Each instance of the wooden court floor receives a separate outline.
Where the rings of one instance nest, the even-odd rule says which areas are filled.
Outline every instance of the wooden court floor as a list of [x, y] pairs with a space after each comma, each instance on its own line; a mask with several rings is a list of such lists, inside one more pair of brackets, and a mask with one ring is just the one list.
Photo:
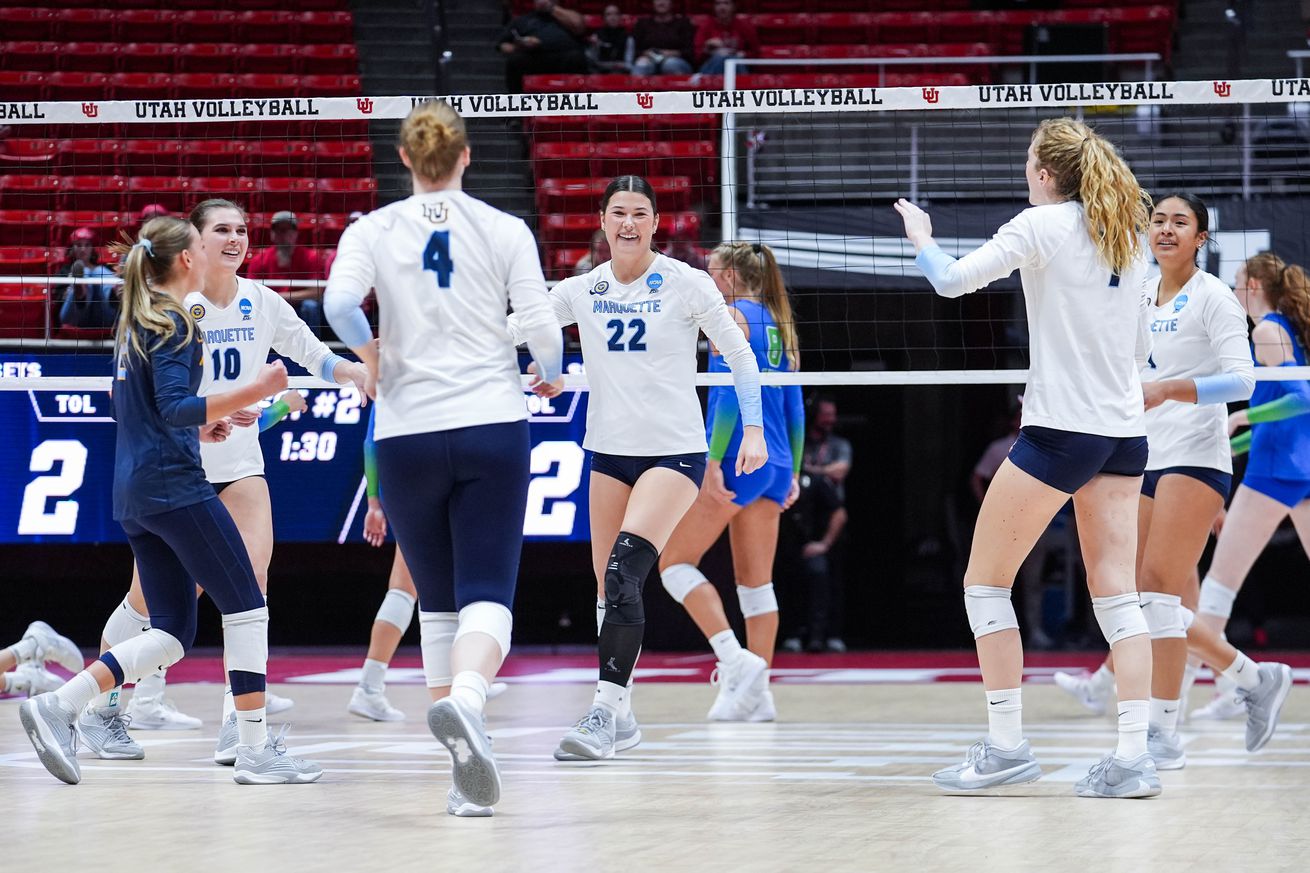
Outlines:
[[[18, 725], [15, 701], [0, 701], [0, 795], [6, 807], [0, 871], [216, 871], [752, 871], [1114, 871], [1305, 870], [1310, 862], [1310, 687], [1293, 687], [1277, 737], [1257, 756], [1243, 751], [1241, 721], [1186, 726], [1187, 769], [1164, 775], [1165, 794], [1149, 801], [1086, 800], [1074, 797], [1071, 786], [1114, 742], [1110, 720], [1081, 713], [1051, 685], [1032, 684], [1025, 691], [1027, 732], [1047, 775], [1039, 782], [981, 797], [944, 797], [928, 780], [932, 770], [956, 761], [983, 730], [978, 684], [774, 685], [781, 720], [773, 725], [709, 725], [702, 720], [714, 693], [708, 686], [647, 682], [634, 697], [645, 740], [610, 762], [561, 764], [550, 757], [561, 731], [584, 710], [592, 694], [588, 686], [517, 684], [489, 706], [489, 724], [504, 774], [505, 793], [493, 819], [454, 819], [443, 812], [449, 760], [425, 730], [423, 688], [392, 685], [388, 694], [411, 717], [400, 724], [374, 724], [346, 714], [348, 685], [278, 685], [276, 690], [295, 697], [289, 746], [328, 768], [320, 784], [305, 786], [238, 786], [211, 760], [217, 717], [196, 732], [136, 732], [148, 755], [143, 762], [100, 762], [83, 756], [83, 784], [63, 786], [41, 769]], [[215, 685], [172, 685], [172, 696], [183, 710], [204, 716], [216, 710]], [[1211, 693], [1206, 686], [1194, 689], [1193, 706]]]

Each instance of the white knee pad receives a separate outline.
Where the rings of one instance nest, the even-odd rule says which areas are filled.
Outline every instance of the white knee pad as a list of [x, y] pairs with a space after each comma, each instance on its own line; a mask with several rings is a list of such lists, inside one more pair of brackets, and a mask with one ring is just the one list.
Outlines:
[[268, 629], [269, 615], [267, 606], [242, 612], [222, 616], [226, 667], [229, 672], [239, 671], [266, 675], [268, 654]]
[[451, 650], [459, 625], [459, 614], [452, 612], [427, 612], [419, 611], [422, 659], [427, 688], [450, 686], [454, 678], [451, 666]]
[[149, 616], [142, 615], [132, 608], [127, 598], [113, 611], [107, 621], [102, 632], [102, 639], [112, 647], [128, 640], [150, 629], [150, 621]]
[[415, 598], [407, 592], [400, 589], [388, 589], [374, 620], [388, 623], [398, 628], [403, 635], [412, 621], [415, 604]]
[[769, 582], [761, 586], [752, 587], [737, 585], [736, 590], [740, 607], [743, 617], [750, 618], [779, 610], [773, 583]]
[[1189, 630], [1196, 618], [1196, 614], [1190, 609], [1184, 606], [1180, 606], [1180, 613], [1185, 634]]
[[482, 633], [492, 637], [500, 647], [502, 660], [507, 656], [510, 650], [513, 618], [511, 611], [502, 604], [486, 601], [478, 601], [470, 604], [461, 609], [458, 615], [459, 626], [454, 638], [456, 643], [462, 637], [470, 633]]
[[971, 585], [964, 588], [965, 607], [969, 623], [976, 639], [1000, 631], [1020, 628], [1011, 600], [1011, 589], [1006, 587]]
[[695, 566], [683, 563], [670, 566], [661, 572], [661, 577], [664, 588], [674, 600], [680, 604], [684, 603], [686, 597], [694, 588], [709, 581]]
[[1139, 635], [1146, 635], [1150, 633], [1138, 594], [1131, 593], [1106, 597], [1093, 597], [1092, 602], [1095, 615], [1104, 637], [1111, 646], [1122, 640]]
[[1140, 607], [1149, 632], [1152, 639], [1186, 639], [1186, 623], [1183, 613], [1187, 610], [1182, 606], [1180, 596], [1156, 592], [1141, 592], [1140, 597]]
[[1197, 613], [1213, 615], [1225, 619], [1230, 618], [1237, 592], [1208, 576], [1203, 581], [1200, 587], [1200, 593]]
[[183, 646], [176, 637], [160, 629], [149, 628], [120, 643], [113, 645], [109, 651], [123, 671], [125, 684], [137, 683], [144, 677], [168, 667], [180, 660], [184, 654]]

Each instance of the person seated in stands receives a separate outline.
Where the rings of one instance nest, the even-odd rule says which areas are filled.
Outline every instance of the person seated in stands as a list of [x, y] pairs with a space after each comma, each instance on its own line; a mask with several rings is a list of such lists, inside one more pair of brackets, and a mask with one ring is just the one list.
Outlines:
[[[759, 40], [755, 28], [748, 20], [737, 15], [734, 0], [715, 0], [713, 5], [714, 15], [699, 26], [695, 38], [695, 56], [700, 64], [699, 73], [706, 75], [722, 75], [727, 59], [748, 57], [759, 52]], [[743, 68], [739, 66], [737, 72], [743, 72]]]
[[[65, 290], [59, 316], [61, 326], [104, 329], [112, 327], [117, 315], [117, 296], [115, 282], [69, 284]], [[113, 279], [115, 274], [111, 268], [101, 263], [99, 253], [96, 248], [94, 231], [85, 227], [72, 230], [64, 262], [60, 266], [58, 275], [76, 279]]]
[[688, 17], [672, 13], [672, 0], [652, 0], [652, 16], [638, 20], [633, 31], [634, 48], [637, 58], [633, 66], [633, 72], [637, 75], [684, 75], [692, 73], [693, 68], [695, 28]]
[[562, 7], [552, 0], [535, 0], [533, 11], [515, 18], [509, 22], [498, 40], [499, 51], [506, 57], [506, 85], [509, 93], [521, 93], [524, 75], [566, 73], [588, 73], [588, 65], [583, 39], [586, 29], [585, 18], [579, 13]]
[[578, 276], [585, 275], [597, 266], [610, 260], [611, 252], [604, 230], [597, 230], [592, 236], [588, 253], [578, 260], [574, 269], [574, 275]]
[[320, 281], [326, 278], [323, 261], [319, 253], [311, 247], [298, 245], [298, 218], [294, 212], [284, 210], [275, 213], [272, 218], [271, 235], [273, 245], [261, 251], [251, 259], [247, 271], [247, 278], [271, 287], [286, 299], [316, 334], [322, 333], [321, 286], [293, 286], [285, 283], [292, 280], [311, 280]]
[[140, 213], [137, 224], [138, 229], [148, 221], [154, 218], [171, 216], [172, 212], [164, 205], [159, 203], [155, 203], [144, 206]]
[[590, 45], [587, 52], [593, 71], [599, 73], [631, 73], [634, 54], [634, 41], [629, 29], [624, 26], [621, 11], [618, 5], [612, 4], [605, 7], [603, 14], [603, 25], [591, 34], [589, 38]]

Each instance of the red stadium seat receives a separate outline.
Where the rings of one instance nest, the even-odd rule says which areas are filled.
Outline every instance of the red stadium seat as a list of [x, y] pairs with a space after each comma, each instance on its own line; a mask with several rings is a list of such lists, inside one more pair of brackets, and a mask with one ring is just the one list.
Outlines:
[[179, 46], [170, 42], [134, 42], [120, 45], [118, 59], [120, 67], [133, 73], [172, 73], [178, 68]]
[[135, 176], [129, 178], [124, 204], [124, 208], [129, 211], [138, 211], [146, 205], [160, 203], [174, 213], [184, 214], [191, 198], [190, 189], [190, 181], [187, 177], [173, 176]]
[[623, 141], [619, 142], [601, 142], [593, 145], [592, 174], [611, 178], [619, 175], [632, 174], [643, 176], [656, 175], [657, 143], [650, 141]]
[[47, 75], [46, 86], [49, 99], [57, 101], [96, 101], [103, 100], [108, 92], [109, 75], [103, 73], [87, 72], [57, 72]]
[[553, 249], [548, 253], [547, 278], [551, 280], [559, 280], [575, 275], [578, 262], [590, 253], [589, 247], [559, 247]]
[[121, 145], [117, 139], [110, 137], [67, 139], [59, 142], [55, 165], [58, 172], [67, 175], [91, 174], [96, 173], [112, 175], [118, 172], [119, 156]]
[[8, 40], [31, 40], [38, 41], [55, 39], [55, 10], [40, 8], [2, 8], [0, 12], [0, 31]]
[[214, 74], [210, 73], [199, 74], [187, 73], [172, 77], [173, 85], [172, 96], [176, 97], [198, 99], [221, 99], [234, 97], [236, 88], [236, 76], [223, 73]]
[[340, 214], [325, 214], [316, 216], [313, 226], [312, 245], [322, 248], [335, 248], [348, 222], [348, 216]]
[[[538, 179], [536, 189], [536, 202], [539, 213], [570, 213], [597, 212], [608, 180], [600, 178], [558, 179]], [[647, 179], [656, 190], [660, 208], [666, 210], [683, 210], [691, 206], [692, 181], [686, 176], [665, 177], [653, 176]]]
[[591, 162], [593, 147], [589, 142], [545, 142], [534, 144], [532, 151], [534, 172], [541, 177], [579, 177], [592, 175], [592, 166]]
[[247, 43], [262, 42], [290, 44], [295, 41], [296, 27], [296, 18], [295, 13], [283, 10], [251, 10], [239, 13], [236, 20], [237, 39]]
[[27, 276], [45, 276], [47, 264], [51, 257], [51, 251], [45, 247], [25, 246], [2, 246], [0, 250], [0, 274]]
[[99, 72], [108, 74], [116, 71], [120, 49], [116, 43], [90, 42], [68, 42], [61, 46], [57, 65], [59, 69], [69, 71]]
[[127, 180], [121, 176], [89, 175], [66, 175], [61, 178], [56, 202], [58, 210], [75, 210], [115, 211], [122, 208], [122, 198], [127, 186]]
[[132, 224], [136, 217], [132, 215], [126, 215], [117, 211], [66, 210], [53, 213], [53, 242], [58, 245], [66, 245], [72, 231], [81, 228], [89, 228], [95, 231], [97, 240], [104, 243], [118, 239], [120, 230]]
[[[38, 71], [22, 71], [0, 70], [0, 93], [6, 94], [6, 99], [19, 102], [38, 101], [45, 98], [48, 74]], [[0, 56], [3, 56], [4, 46], [0, 44]]]
[[52, 236], [53, 212], [46, 210], [1, 209], [0, 214], [0, 245], [9, 246], [49, 246], [53, 241]]
[[309, 168], [313, 152], [313, 143], [301, 140], [269, 139], [267, 140], [253, 140], [246, 143], [242, 155], [242, 174], [256, 177], [267, 176], [287, 176], [297, 172], [306, 172]]
[[781, 13], [751, 16], [751, 21], [757, 32], [760, 42], [767, 45], [793, 43], [797, 41], [812, 42], [816, 40], [815, 27], [817, 20], [827, 18], [832, 16], [823, 14], [814, 15], [801, 13]]
[[604, 122], [609, 121], [619, 125], [624, 125], [631, 121], [632, 129], [644, 130], [644, 123], [640, 118], [633, 116], [533, 116], [524, 120], [525, 132], [532, 138], [532, 142], [555, 142], [576, 141], [588, 138], [605, 138], [601, 131], [605, 127]]
[[134, 72], [132, 73], [118, 73], [110, 77], [109, 84], [110, 99], [119, 100], [157, 100], [169, 98], [174, 80], [173, 76], [160, 72]]
[[225, 176], [197, 176], [189, 179], [189, 193], [191, 202], [212, 198], [221, 198], [244, 204], [252, 201], [258, 186], [257, 180], [251, 177]]
[[236, 43], [193, 42], [180, 45], [176, 62], [179, 73], [235, 73], [238, 69], [244, 46]]
[[373, 147], [368, 141], [319, 141], [313, 145], [315, 173], [320, 177], [371, 177], [373, 173]]
[[46, 41], [12, 41], [10, 42], [0, 42], [0, 68], [11, 70], [50, 72], [55, 70], [61, 48], [61, 43]]
[[[989, 11], [979, 10], [964, 12], [945, 12], [936, 14], [937, 38], [944, 42], [960, 42], [974, 40], [982, 40], [995, 43], [1002, 35], [1003, 28], [995, 13]], [[1023, 36], [1023, 31], [1020, 27], [1017, 36], [1021, 43]]]
[[[537, 74], [524, 77], [523, 84], [525, 93], [549, 93], [571, 91], [590, 91], [613, 90], [618, 89], [606, 89], [599, 87], [596, 81], [603, 77], [572, 74]], [[631, 77], [624, 75], [618, 75], [611, 78], [622, 79], [625, 83], [630, 81]]]
[[[810, 16], [811, 34], [810, 41], [818, 44], [841, 43], [866, 43], [874, 41], [876, 29], [874, 23], [876, 16], [866, 13], [848, 13], [830, 12]], [[804, 39], [804, 34], [795, 34], [789, 39], [783, 38], [776, 41], [776, 44], [796, 43], [798, 39]]]
[[301, 72], [312, 75], [343, 74], [356, 74], [358, 70], [358, 54], [355, 45], [350, 43], [341, 44], [309, 44], [297, 47]]
[[[597, 228], [597, 216], [595, 212], [562, 214], [556, 213], [541, 215], [539, 223], [539, 237], [545, 245], [563, 245], [585, 246], [589, 244], [592, 235]], [[675, 240], [694, 241], [700, 238], [700, 218], [695, 212], [667, 212], [662, 214], [660, 228], [657, 234], [657, 242]]]
[[299, 93], [308, 96], [353, 96], [361, 93], [361, 78], [357, 75], [350, 74], [346, 75], [307, 75], [300, 78], [299, 87]]
[[298, 212], [312, 212], [315, 208], [315, 199], [316, 180], [311, 178], [289, 177], [265, 177], [257, 181], [256, 193], [253, 199], [252, 211], [271, 212], [287, 209]]
[[[45, 335], [49, 296], [48, 285], [44, 282], [20, 285], [0, 285], [0, 335], [18, 338], [39, 338]], [[20, 263], [20, 274], [25, 274], [32, 271], [22, 269]], [[39, 272], [44, 274], [44, 268]]]
[[235, 176], [244, 174], [244, 153], [247, 147], [247, 143], [237, 140], [190, 140], [181, 143], [181, 160], [178, 174], [189, 176]]
[[668, 141], [655, 143], [655, 152], [658, 159], [652, 166], [653, 174], [670, 176], [679, 175], [690, 177], [692, 185], [696, 187], [715, 184], [717, 180], [718, 165], [715, 142], [705, 140], [699, 141]]
[[719, 116], [708, 114], [693, 114], [691, 115], [663, 115], [651, 116], [649, 127], [655, 139], [676, 140], [705, 140], [719, 135]]
[[238, 38], [237, 14], [231, 11], [206, 9], [182, 11], [178, 14], [175, 25], [175, 38], [180, 42], [235, 42]]
[[273, 73], [284, 74], [290, 72], [302, 72], [300, 60], [300, 51], [302, 47], [293, 44], [277, 43], [252, 43], [243, 45], [239, 48], [238, 68], [244, 73]]
[[171, 43], [175, 41], [175, 26], [178, 13], [171, 9], [122, 9], [115, 12], [113, 33], [118, 41], [124, 43]]
[[259, 99], [283, 97], [296, 97], [301, 93], [299, 77], [289, 75], [267, 74], [247, 74], [238, 76], [234, 96]]
[[[46, 174], [51, 172], [57, 155], [58, 147], [56, 141], [41, 139], [0, 139], [0, 170], [10, 173], [31, 173]], [[22, 132], [23, 128], [17, 128], [18, 133]]]
[[102, 41], [110, 34], [116, 12], [109, 9], [83, 8], [66, 8], [55, 10], [54, 23], [54, 39], [70, 42], [83, 41]]
[[52, 175], [24, 174], [8, 174], [0, 177], [0, 192], [6, 209], [53, 209], [61, 183], [61, 177]]
[[318, 212], [330, 212], [371, 211], [375, 206], [377, 185], [376, 180], [371, 178], [320, 178], [316, 180], [317, 193], [316, 208]]
[[297, 41], [308, 43], [354, 43], [353, 15], [346, 11], [308, 11], [300, 13], [296, 16], [296, 29]]
[[906, 12], [888, 11], [872, 16], [869, 31], [869, 41], [879, 43], [928, 43], [936, 40], [938, 12]]

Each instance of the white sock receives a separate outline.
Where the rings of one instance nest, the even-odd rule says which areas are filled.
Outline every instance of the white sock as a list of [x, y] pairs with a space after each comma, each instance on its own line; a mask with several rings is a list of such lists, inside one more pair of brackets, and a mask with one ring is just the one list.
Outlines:
[[597, 635], [599, 636], [601, 632], [606, 610], [605, 602], [599, 599], [596, 603], [596, 617]]
[[1147, 733], [1149, 725], [1150, 703], [1146, 700], [1131, 700], [1118, 702], [1118, 742], [1114, 756], [1121, 760], [1130, 761], [1146, 753]]
[[1022, 692], [1020, 688], [986, 691], [988, 705], [988, 739], [991, 744], [1001, 750], [1015, 750], [1022, 742]]
[[388, 666], [387, 662], [371, 659], [367, 659], [363, 662], [362, 675], [359, 685], [368, 692], [375, 694], [383, 692], [385, 688], [385, 676]]
[[225, 687], [222, 710], [222, 723], [226, 723], [229, 716], [236, 711], [234, 696], [230, 687]]
[[1179, 714], [1180, 700], [1172, 700], [1160, 699], [1152, 696], [1149, 701], [1149, 724], [1156, 727], [1167, 735], [1176, 734]]
[[1185, 705], [1193, 688], [1199, 667], [1190, 657], [1184, 671], [1183, 681], [1180, 691], [1180, 703]]
[[485, 678], [479, 672], [466, 670], [460, 672], [455, 675], [452, 682], [450, 696], [475, 714], [481, 714], [485, 707], [489, 684]]
[[624, 700], [628, 696], [626, 688], [617, 684], [604, 681], [598, 681], [596, 690], [593, 705], [600, 706], [608, 710], [613, 714], [617, 715], [623, 712]]
[[136, 685], [134, 693], [134, 698], [145, 700], [146, 699], [162, 698], [166, 683], [166, 670], [162, 670], [142, 678]]
[[1240, 651], [1231, 665], [1222, 671], [1222, 675], [1239, 688], [1246, 691], [1254, 690], [1260, 683], [1257, 664]]
[[237, 710], [238, 742], [240, 746], [248, 746], [260, 749], [266, 745], [268, 737], [266, 711], [264, 707], [250, 710]]
[[9, 649], [13, 654], [18, 663], [23, 663], [31, 660], [35, 657], [38, 645], [36, 640], [32, 638], [25, 638], [12, 645]]
[[634, 678], [630, 677], [625, 688], [625, 693], [622, 699], [618, 713], [619, 717], [626, 720], [632, 718], [632, 699], [635, 682]]
[[736, 658], [742, 650], [740, 643], [731, 629], [727, 629], [716, 634], [709, 638], [709, 642], [717, 659], [721, 662], [726, 663]]
[[88, 671], [83, 670], [54, 692], [57, 697], [76, 712], [81, 712], [83, 708], [100, 694], [100, 689], [97, 681]]
[[1092, 674], [1089, 681], [1093, 688], [1100, 690], [1113, 686], [1115, 678], [1113, 671], [1103, 662], [1097, 670]]

